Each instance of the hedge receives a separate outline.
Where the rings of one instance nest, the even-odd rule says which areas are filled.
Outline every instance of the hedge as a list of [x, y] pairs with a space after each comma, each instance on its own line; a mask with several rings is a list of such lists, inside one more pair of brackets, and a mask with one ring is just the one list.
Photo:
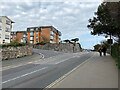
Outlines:
[[4, 44], [0, 45], [0, 47], [7, 47], [11, 46], [15, 47], [22, 46], [29, 45], [29, 43], [20, 43], [15, 41], [7, 44]]
[[115, 43], [112, 47], [112, 57], [116, 60], [118, 68], [120, 69], [120, 45], [116, 44]]

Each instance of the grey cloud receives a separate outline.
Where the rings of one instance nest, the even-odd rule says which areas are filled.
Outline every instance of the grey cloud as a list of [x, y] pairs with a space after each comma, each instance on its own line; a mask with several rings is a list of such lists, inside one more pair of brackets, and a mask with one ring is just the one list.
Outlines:
[[90, 2], [91, 3], [72, 2], [74, 3], [68, 2], [24, 2], [18, 3], [20, 2], [13, 3], [14, 2], [10, 3], [3, 3], [2, 5], [9, 9], [2, 8], [3, 12], [2, 15], [5, 15], [11, 18], [15, 22], [13, 26], [13, 30], [26, 30], [27, 27], [33, 26], [48, 25], [52, 25], [56, 27], [56, 28], [62, 32], [62, 39], [69, 38], [73, 38], [77, 36], [77, 37], [81, 38], [86, 34], [84, 33], [89, 34], [88, 30], [86, 26], [88, 23], [88, 19], [92, 17], [93, 17], [93, 13], [96, 11], [97, 7], [100, 3], [96, 3]]

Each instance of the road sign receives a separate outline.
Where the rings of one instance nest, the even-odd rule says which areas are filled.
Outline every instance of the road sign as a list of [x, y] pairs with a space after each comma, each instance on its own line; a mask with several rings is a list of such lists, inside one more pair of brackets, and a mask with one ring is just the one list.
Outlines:
[[108, 40], [108, 44], [113, 44], [113, 39], [108, 39], [107, 42]]

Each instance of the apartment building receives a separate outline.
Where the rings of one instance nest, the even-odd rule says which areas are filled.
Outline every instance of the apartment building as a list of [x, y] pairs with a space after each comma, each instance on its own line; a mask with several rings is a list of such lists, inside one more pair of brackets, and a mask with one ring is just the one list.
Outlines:
[[11, 35], [11, 41], [18, 40], [16, 41], [22, 42], [26, 42], [34, 44], [38, 43], [43, 41], [53, 43], [59, 43], [60, 38], [61, 34], [61, 32], [57, 30], [57, 29], [52, 26], [40, 26], [38, 27], [31, 27], [27, 28], [27, 31], [22, 31], [12, 32]]
[[11, 43], [13, 41], [17, 41], [21, 43], [26, 43], [27, 41], [27, 32], [25, 31], [12, 31], [11, 34]]
[[15, 23], [6, 16], [0, 16], [0, 44], [3, 44], [10, 43], [11, 31], [12, 27], [12, 23]]

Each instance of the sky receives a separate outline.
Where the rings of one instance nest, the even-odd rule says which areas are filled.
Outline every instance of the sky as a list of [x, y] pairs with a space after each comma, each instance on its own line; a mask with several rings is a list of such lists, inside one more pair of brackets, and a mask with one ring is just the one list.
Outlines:
[[72, 2], [68, 1], [56, 2], [39, 2], [41, 1], [35, 2], [13, 2], [1, 2], [0, 5], [0, 12], [1, 16], [7, 16], [12, 20], [15, 22], [12, 27], [12, 31], [23, 31], [27, 29], [27, 27], [46, 26], [53, 26], [57, 29], [62, 33], [61, 40], [69, 39], [70, 40], [74, 38], [79, 38], [79, 43], [81, 44], [82, 48], [89, 49], [93, 49], [93, 46], [100, 42], [104, 40], [107, 40], [102, 36], [93, 36], [89, 33], [91, 32], [87, 27], [88, 23], [89, 24], [88, 20], [94, 16], [94, 12], [96, 12], [98, 7], [101, 3], [101, 1], [97, 2], [89, 2], [89, 0], [86, 2]]

